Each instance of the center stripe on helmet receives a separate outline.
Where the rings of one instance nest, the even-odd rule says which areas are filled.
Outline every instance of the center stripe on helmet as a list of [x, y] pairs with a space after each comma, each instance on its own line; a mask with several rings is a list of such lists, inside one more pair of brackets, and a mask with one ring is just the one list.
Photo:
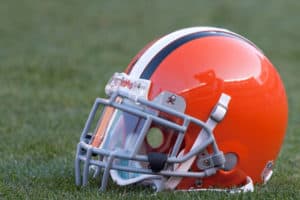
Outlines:
[[207, 31], [205, 32], [199, 32], [192, 34], [188, 35], [177, 40], [170, 44], [165, 48], [160, 51], [150, 62], [144, 70], [141, 75], [140, 78], [145, 79], [150, 79], [150, 78], [159, 65], [169, 54], [182, 45], [192, 40], [197, 39], [204, 37], [211, 36], [216, 36], [233, 37], [233, 35], [231, 34], [226, 33], [222, 32], [215, 32]]
[[131, 76], [138, 78], [142, 78], [149, 79], [162, 60], [174, 50], [185, 43], [194, 39], [201, 38], [201, 37], [218, 35], [231, 36], [237, 36], [241, 38], [239, 35], [224, 29], [217, 28], [213, 27], [193, 27], [179, 30], [169, 34], [161, 38], [146, 50], [143, 54], [134, 65], [130, 73]]
[[182, 45], [192, 40], [204, 37], [211, 36], [235, 37], [245, 41], [255, 47], [255, 45], [248, 40], [241, 36], [237, 34], [227, 30], [213, 27], [193, 27], [179, 30], [169, 34], [163, 37], [156, 42], [146, 50], [143, 54], [137, 61], [132, 68], [129, 74], [134, 77], [137, 78], [150, 79], [152, 75], [159, 65], [169, 54]]
[[176, 31], [166, 35], [157, 40], [154, 44], [149, 47], [137, 61], [130, 72], [130, 75], [136, 78], [140, 78], [141, 75], [144, 70], [147, 66], [149, 62], [153, 59], [156, 54], [171, 43], [182, 37], [196, 32], [207, 31], [214, 31], [221, 30], [225, 31], [227, 30], [210, 27], [190, 27], [192, 28], [187, 28]]

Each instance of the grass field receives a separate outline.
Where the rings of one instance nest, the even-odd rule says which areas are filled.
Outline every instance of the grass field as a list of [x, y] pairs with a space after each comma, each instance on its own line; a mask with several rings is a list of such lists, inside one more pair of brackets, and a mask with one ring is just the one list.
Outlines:
[[[299, 1], [283, 1], [279, 0], [269, 1], [213, 1], [205, 0], [183, 1], [179, 0], [171, 1], [144, 1], [136, 0], [128, 1], [120, 0], [104, 1], [94, 0], [88, 1], [76, 0], [72, 1], [62, 0], [43, 1], [33, 0], [20, 1], [14, 0], [0, 0], [0, 199], [187, 199], [300, 199], [300, 45]], [[247, 37], [258, 45], [274, 63], [281, 74], [287, 90], [289, 103], [289, 124], [285, 141], [276, 166], [274, 176], [266, 186], [257, 186], [254, 193], [230, 195], [222, 193], [204, 192], [177, 193], [165, 192], [154, 194], [151, 190], [138, 187], [117, 187], [111, 182], [107, 192], [103, 193], [98, 192], [99, 181], [92, 181], [87, 188], [76, 188], [74, 181], [74, 164], [75, 149], [83, 126], [95, 97], [104, 95], [104, 85], [114, 71], [122, 71], [136, 52], [148, 42], [161, 35], [183, 27], [205, 25], [226, 27]]]

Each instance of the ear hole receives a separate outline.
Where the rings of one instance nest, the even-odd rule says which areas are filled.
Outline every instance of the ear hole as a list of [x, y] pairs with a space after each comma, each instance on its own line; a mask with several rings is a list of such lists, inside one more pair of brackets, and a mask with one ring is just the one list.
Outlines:
[[160, 129], [156, 127], [153, 127], [149, 129], [148, 133], [146, 138], [147, 140], [148, 145], [152, 148], [157, 148], [161, 146], [163, 142], [163, 134], [161, 130], [162, 129]]
[[238, 161], [238, 156], [234, 153], [228, 152], [230, 153], [226, 153], [225, 155], [225, 159], [226, 161], [224, 165], [224, 169], [225, 171], [229, 171], [231, 170], [237, 165]]

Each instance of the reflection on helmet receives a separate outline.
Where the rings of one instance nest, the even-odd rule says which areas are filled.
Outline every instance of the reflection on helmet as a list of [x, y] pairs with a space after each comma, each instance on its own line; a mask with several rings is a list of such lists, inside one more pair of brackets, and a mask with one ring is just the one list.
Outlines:
[[[207, 190], [222, 191], [231, 187], [230, 192], [253, 191], [253, 183], [266, 183], [272, 175], [272, 169], [283, 141], [287, 124], [287, 103], [285, 90], [279, 75], [272, 64], [254, 44], [237, 34], [224, 29], [209, 27], [193, 27], [179, 30], [162, 37], [148, 45], [138, 54], [123, 73], [115, 73], [105, 88], [108, 99], [97, 98], [91, 111], [78, 143], [75, 162], [76, 185], [84, 185], [88, 183], [90, 168], [96, 169], [94, 176], [102, 176], [101, 189], [105, 191], [109, 176], [119, 185], [127, 185], [135, 183], [154, 186], [157, 191], [166, 190]], [[97, 112], [101, 113], [100, 119], [96, 119]], [[93, 126], [95, 120], [99, 120], [95, 128]]]

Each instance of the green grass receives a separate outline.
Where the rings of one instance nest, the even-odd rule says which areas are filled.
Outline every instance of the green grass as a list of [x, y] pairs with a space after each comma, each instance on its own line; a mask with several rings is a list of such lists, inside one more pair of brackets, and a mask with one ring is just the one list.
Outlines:
[[[0, 5], [0, 199], [153, 199], [300, 199], [300, 112], [300, 50], [298, 42], [300, 38], [299, 14], [300, 2], [296, 1], [211, 1], [183, 1], [179, 0], [173, 1], [123, 1], [119, 0], [105, 1], [94, 0], [88, 1], [77, 0], [73, 1], [61, 0], [44, 1], [32, 0], [23, 1], [11, 0], [1, 0]], [[118, 187], [111, 183], [107, 192], [103, 193], [98, 192], [99, 180], [92, 181], [87, 188], [77, 188], [74, 183], [74, 163], [75, 148], [85, 121], [95, 97], [104, 95], [103, 87], [113, 72], [123, 70], [135, 53], [148, 42], [161, 35], [183, 27], [204, 25], [226, 27], [247, 37], [261, 47], [277, 67], [285, 83], [289, 100], [289, 125], [285, 141], [276, 166], [274, 176], [266, 186], [257, 186], [254, 193], [231, 195], [222, 193], [202, 192], [179, 193], [165, 192], [154, 194], [150, 190], [139, 187]]]

